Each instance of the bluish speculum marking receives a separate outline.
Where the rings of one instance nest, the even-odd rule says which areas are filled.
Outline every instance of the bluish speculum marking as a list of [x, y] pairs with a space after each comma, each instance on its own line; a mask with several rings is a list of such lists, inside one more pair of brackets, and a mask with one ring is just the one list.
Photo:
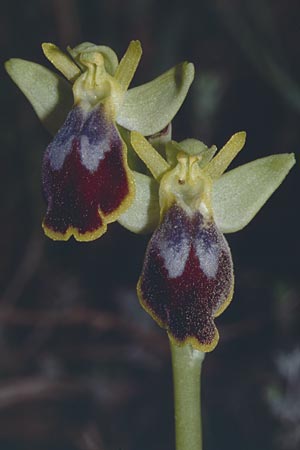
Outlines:
[[161, 226], [161, 234], [163, 238], [157, 241], [157, 246], [160, 254], [163, 259], [165, 267], [168, 273], [169, 278], [175, 278], [179, 276], [183, 273], [189, 253], [191, 244], [191, 236], [189, 223], [184, 214], [178, 214], [176, 225], [169, 221], [164, 221]]
[[60, 170], [62, 167], [66, 158], [72, 150], [74, 140], [79, 139], [79, 151], [82, 163], [87, 169], [93, 172], [97, 169], [100, 161], [104, 159], [105, 155], [110, 149], [109, 137], [112, 130], [108, 125], [103, 113], [103, 108], [98, 107], [89, 112], [87, 112], [77, 106], [69, 113], [64, 124], [48, 147], [49, 161], [53, 170]]
[[205, 225], [205, 222], [201, 214], [196, 214], [194, 220], [195, 222], [194, 227], [195, 235], [194, 244], [195, 252], [198, 258], [200, 266], [204, 273], [208, 278], [214, 278], [217, 273], [219, 265], [219, 258], [221, 249], [220, 240], [220, 235], [215, 232], [215, 228], [210, 223], [210, 226]]
[[54, 170], [60, 170], [62, 167], [66, 158], [72, 149], [72, 145], [73, 141], [80, 132], [83, 124], [84, 118], [84, 113], [80, 107], [74, 107], [70, 112], [67, 117], [65, 122], [56, 135], [53, 140], [48, 146], [46, 150], [46, 153], [48, 156], [51, 167]]
[[88, 116], [80, 132], [80, 153], [82, 162], [85, 167], [92, 172], [96, 171], [100, 162], [100, 161], [104, 159], [106, 153], [110, 151], [110, 142], [107, 138], [107, 135], [112, 135], [111, 130], [106, 121], [102, 118], [100, 114], [92, 111]]
[[[153, 235], [148, 246], [139, 286], [141, 300], [144, 306], [158, 322], [161, 326], [165, 327], [177, 342], [183, 342], [192, 337], [199, 343], [199, 347], [208, 348], [213, 345], [216, 339], [217, 333], [214, 323], [214, 318], [231, 295], [233, 287], [233, 267], [229, 248], [225, 239], [213, 222], [204, 219], [200, 212], [196, 211], [191, 215], [186, 212], [175, 203], [166, 213], [160, 226]], [[176, 258], [172, 258], [172, 252], [170, 248], [174, 244]]]

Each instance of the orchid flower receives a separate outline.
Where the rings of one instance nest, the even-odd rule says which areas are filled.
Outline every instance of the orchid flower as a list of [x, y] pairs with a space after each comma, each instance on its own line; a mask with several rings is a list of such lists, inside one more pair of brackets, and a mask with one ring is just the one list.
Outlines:
[[150, 171], [153, 177], [138, 173], [134, 174], [139, 183], [139, 191], [131, 207], [120, 217], [119, 222], [128, 229], [137, 233], [155, 229], [147, 248], [143, 267], [137, 289], [140, 302], [144, 308], [160, 326], [166, 329], [172, 343], [178, 346], [189, 344], [195, 349], [204, 352], [212, 351], [218, 343], [219, 335], [214, 321], [228, 306], [233, 296], [234, 282], [233, 266], [230, 249], [223, 234], [239, 231], [247, 225], [281, 183], [295, 162], [294, 154], [280, 154], [261, 158], [224, 173], [232, 161], [245, 144], [246, 132], [235, 133], [218, 153], [215, 145], [209, 148], [201, 142], [194, 139], [188, 139], [181, 142], [170, 141], [166, 144], [164, 158], [139, 132], [131, 132], [131, 141], [133, 148]]
[[6, 64], [6, 70], [31, 103], [39, 118], [54, 138], [45, 151], [43, 162], [42, 179], [43, 191], [47, 206], [43, 227], [46, 235], [55, 240], [67, 240], [73, 235], [77, 241], [91, 241], [103, 235], [107, 228], [107, 224], [118, 219], [133, 202], [136, 190], [134, 178], [127, 161], [127, 147], [121, 135], [128, 130], [135, 130], [145, 135], [152, 135], [167, 126], [177, 112], [185, 98], [194, 75], [193, 65], [185, 62], [171, 69], [151, 82], [132, 89], [127, 90], [137, 68], [142, 52], [139, 41], [132, 41], [120, 62], [113, 50], [105, 46], [99, 46], [89, 43], [83, 43], [72, 49], [68, 48], [69, 57], [53, 44], [42, 44], [44, 54], [66, 79], [38, 64], [20, 59], [11, 59]]

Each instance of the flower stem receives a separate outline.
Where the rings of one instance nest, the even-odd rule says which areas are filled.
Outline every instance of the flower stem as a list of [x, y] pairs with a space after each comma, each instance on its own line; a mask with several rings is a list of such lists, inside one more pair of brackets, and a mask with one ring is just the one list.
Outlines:
[[178, 346], [170, 341], [172, 358], [173, 377], [174, 387], [175, 419], [176, 450], [202, 450], [202, 435], [201, 416], [200, 393], [200, 379], [202, 362], [205, 355], [204, 353], [194, 349], [190, 345]]

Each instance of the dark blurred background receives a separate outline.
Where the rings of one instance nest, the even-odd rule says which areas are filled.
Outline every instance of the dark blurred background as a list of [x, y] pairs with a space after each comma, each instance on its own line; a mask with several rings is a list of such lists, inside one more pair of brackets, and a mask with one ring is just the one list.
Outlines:
[[[148, 236], [137, 237], [113, 223], [105, 236], [90, 244], [52, 242], [43, 235], [40, 224], [45, 209], [40, 188], [40, 169], [42, 154], [51, 137], [42, 128], [30, 105], [1, 68], [0, 88], [1, 120], [0, 327], [0, 450], [174, 450], [171, 371], [167, 337], [139, 306], [135, 291]], [[85, 41], [109, 45], [121, 56], [131, 39], [141, 39], [144, 52], [134, 83], [139, 84], [151, 79], [182, 60], [193, 61], [196, 67], [196, 77], [185, 104], [173, 123], [174, 139], [194, 137], [219, 147], [236, 131], [247, 130], [247, 144], [235, 165], [274, 153], [293, 152], [299, 155], [300, 123], [300, 3], [296, 1], [248, 0], [217, 1], [119, 0], [12, 0], [2, 3], [0, 22], [1, 58], [20, 57], [48, 65], [40, 49], [41, 42], [54, 42], [62, 48]], [[206, 358], [203, 371], [204, 450], [300, 449], [300, 391], [299, 162], [279, 189], [246, 230], [228, 236], [235, 264], [236, 288], [233, 304], [217, 321], [221, 338], [216, 350]]]

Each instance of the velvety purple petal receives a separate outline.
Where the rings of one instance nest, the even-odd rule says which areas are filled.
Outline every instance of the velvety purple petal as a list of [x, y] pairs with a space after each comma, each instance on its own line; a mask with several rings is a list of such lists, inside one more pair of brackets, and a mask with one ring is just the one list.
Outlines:
[[214, 223], [205, 221], [200, 212], [196, 212], [191, 216], [175, 204], [166, 213], [160, 226], [153, 235], [148, 246], [138, 289], [141, 302], [145, 308], [170, 335], [177, 343], [190, 342], [203, 351], [208, 351], [213, 349], [217, 342], [218, 334], [214, 324], [214, 318], [230, 301], [233, 289], [233, 270], [230, 250], [224, 237], [216, 227]]

